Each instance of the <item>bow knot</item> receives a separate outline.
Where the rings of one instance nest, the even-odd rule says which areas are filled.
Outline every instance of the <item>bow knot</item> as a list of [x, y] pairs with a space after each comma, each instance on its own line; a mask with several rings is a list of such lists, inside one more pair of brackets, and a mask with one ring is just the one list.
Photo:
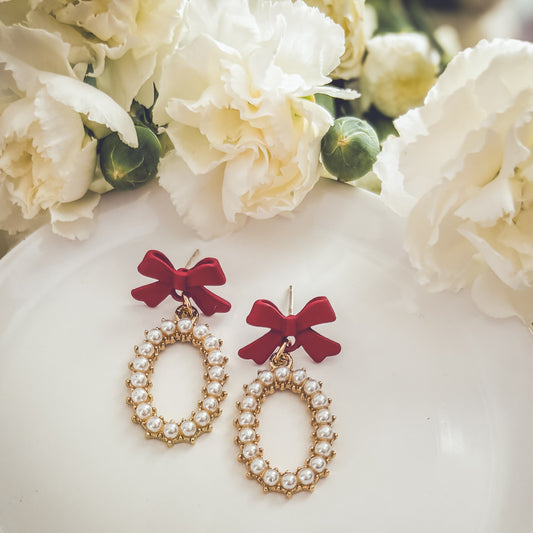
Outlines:
[[241, 358], [254, 360], [258, 364], [264, 363], [272, 353], [286, 341], [288, 337], [294, 337], [295, 342], [285, 349], [290, 352], [302, 346], [314, 361], [320, 362], [327, 357], [338, 354], [341, 348], [340, 344], [321, 335], [311, 328], [315, 325], [334, 321], [336, 317], [331, 305], [326, 297], [317, 297], [308, 302], [297, 315], [284, 316], [273, 303], [267, 300], [256, 300], [246, 320], [251, 325], [270, 328], [269, 332], [250, 344], [240, 349], [238, 353]]
[[284, 337], [290, 337], [288, 336], [296, 337], [298, 330], [298, 317], [295, 315], [290, 315], [285, 317], [284, 332]]
[[187, 291], [188, 287], [188, 279], [189, 269], [181, 268], [173, 272], [172, 281], [172, 285], [175, 290], [179, 290], [183, 292]]
[[[230, 303], [206, 289], [204, 285], [223, 285], [226, 279], [218, 261], [214, 258], [205, 258], [189, 269], [181, 268], [176, 270], [170, 261], [163, 253], [156, 250], [149, 250], [137, 268], [141, 274], [158, 280], [152, 283], [134, 289], [130, 292], [134, 298], [144, 302], [151, 307], [155, 307], [169, 295], [177, 301], [183, 301], [183, 294], [194, 301], [207, 317], [217, 312], [227, 312], [231, 307]], [[180, 295], [175, 291], [181, 291]]]

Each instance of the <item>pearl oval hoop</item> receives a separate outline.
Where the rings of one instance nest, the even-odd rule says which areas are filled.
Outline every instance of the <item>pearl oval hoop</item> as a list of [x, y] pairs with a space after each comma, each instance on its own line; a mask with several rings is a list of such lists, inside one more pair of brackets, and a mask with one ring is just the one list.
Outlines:
[[[160, 439], [170, 447], [181, 442], [194, 443], [198, 437], [212, 429], [212, 421], [221, 414], [220, 404], [228, 394], [222, 389], [228, 377], [224, 369], [227, 359], [221, 352], [222, 341], [211, 333], [207, 324], [198, 324], [198, 312], [191, 313], [191, 307], [181, 306], [176, 310], [175, 320], [162, 319], [160, 326], [145, 332], [145, 341], [135, 348], [136, 357], [129, 364], [130, 376], [125, 382], [130, 391], [126, 401], [133, 409], [132, 421], [144, 429], [146, 439]], [[152, 384], [150, 378], [154, 371], [156, 361], [167, 346], [178, 342], [188, 342], [199, 349], [205, 369], [204, 378], [205, 384], [202, 390], [202, 397], [199, 401], [197, 409], [192, 412], [191, 417], [180, 419], [161, 417], [153, 403], [153, 397], [150, 391]]]
[[[244, 387], [244, 396], [237, 404], [239, 414], [234, 423], [238, 430], [235, 442], [240, 448], [239, 461], [245, 463], [247, 470], [247, 477], [254, 479], [262, 486], [264, 492], [279, 492], [289, 497], [301, 491], [312, 491], [320, 479], [328, 475], [327, 465], [335, 454], [331, 444], [337, 437], [331, 425], [335, 419], [329, 408], [331, 401], [321, 390], [321, 383], [307, 376], [305, 369], [292, 370], [290, 356], [288, 365], [278, 366], [271, 363], [271, 370], [259, 370], [256, 380]], [[258, 417], [262, 404], [268, 396], [279, 390], [289, 390], [299, 395], [305, 401], [311, 416], [312, 429], [310, 453], [304, 464], [293, 472], [282, 472], [273, 466], [264, 458], [257, 429], [259, 425]]]

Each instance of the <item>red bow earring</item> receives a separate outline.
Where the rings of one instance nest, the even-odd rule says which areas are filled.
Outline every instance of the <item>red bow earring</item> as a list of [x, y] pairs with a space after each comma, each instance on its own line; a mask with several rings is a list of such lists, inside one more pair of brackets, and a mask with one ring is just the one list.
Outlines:
[[[208, 290], [204, 285], [224, 285], [225, 276], [217, 260], [213, 258], [205, 258], [189, 269], [188, 266], [198, 253], [197, 249], [184, 268], [176, 269], [164, 254], [155, 250], [149, 250], [138, 267], [140, 273], [157, 281], [131, 290], [132, 296], [153, 308], [169, 296], [182, 303], [176, 310], [174, 320], [163, 319], [159, 326], [145, 332], [145, 339], [139, 346], [135, 346], [135, 357], [129, 364], [130, 376], [126, 381], [129, 391], [127, 402], [133, 409], [132, 421], [144, 429], [146, 438], [162, 440], [170, 447], [179, 442], [193, 443], [202, 434], [211, 430], [213, 420], [221, 414], [220, 404], [227, 394], [222, 388], [227, 378], [224, 366], [228, 359], [221, 352], [222, 341], [210, 332], [208, 325], [199, 323], [199, 311], [191, 304], [192, 300], [203, 313], [209, 316], [218, 312], [227, 312], [231, 307], [230, 303]], [[152, 385], [150, 378], [154, 370], [155, 363], [168, 344], [187, 341], [199, 349], [206, 371], [204, 375], [205, 383], [198, 405], [189, 418], [167, 418], [160, 416], [152, 403], [153, 398], [150, 392]]]
[[[270, 328], [268, 332], [255, 341], [239, 350], [239, 356], [261, 365], [270, 358], [270, 369], [259, 369], [256, 380], [244, 387], [244, 397], [236, 404], [240, 415], [233, 421], [238, 430], [235, 442], [240, 448], [238, 459], [247, 466], [247, 476], [259, 482], [265, 492], [280, 492], [289, 497], [300, 491], [312, 491], [319, 479], [328, 476], [327, 464], [335, 455], [331, 444], [337, 437], [331, 425], [335, 418], [330, 411], [331, 400], [322, 392], [322, 383], [307, 376], [305, 368], [293, 369], [293, 359], [291, 353], [299, 347], [303, 348], [315, 362], [319, 363], [327, 357], [338, 354], [341, 348], [338, 343], [321, 335], [311, 328], [316, 325], [334, 321], [336, 317], [327, 297], [318, 297], [308, 302], [298, 314], [292, 315], [292, 286], [290, 286], [289, 316], [284, 316], [273, 303], [267, 300], [256, 300], [246, 322], [252, 325]], [[259, 425], [258, 416], [265, 398], [279, 390], [289, 390], [299, 395], [307, 404], [313, 427], [311, 452], [304, 465], [293, 471], [281, 472], [266, 460], [260, 447], [257, 429]]]

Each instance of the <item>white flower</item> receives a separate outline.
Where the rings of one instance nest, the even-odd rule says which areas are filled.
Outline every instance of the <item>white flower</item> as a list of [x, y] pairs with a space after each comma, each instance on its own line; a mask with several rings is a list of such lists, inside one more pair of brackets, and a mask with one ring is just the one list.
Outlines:
[[158, 57], [174, 39], [174, 34], [181, 22], [181, 15], [185, 0], [86, 0], [74, 2], [70, 0], [32, 0], [27, 17], [29, 25], [59, 34], [63, 40], [71, 45], [69, 60], [80, 77], [84, 75], [88, 64], [91, 66], [97, 79], [98, 88], [104, 91], [123, 107], [128, 110], [134, 97], [150, 106], [153, 100], [153, 77], [158, 65]]
[[533, 70], [533, 44], [510, 40], [497, 40], [480, 44], [459, 54], [450, 64], [428, 95], [424, 106], [408, 113], [394, 122], [401, 136], [387, 141], [374, 169], [383, 181], [382, 197], [387, 204], [401, 214], [408, 216], [405, 245], [412, 263], [419, 271], [420, 280], [433, 290], [453, 289], [458, 290], [471, 284], [474, 300], [483, 311], [495, 317], [517, 315], [527, 322], [533, 321], [533, 87], [530, 74]]
[[363, 106], [368, 107], [372, 102], [381, 113], [391, 117], [397, 117], [412, 108], [422, 104], [427, 93], [436, 80], [439, 61], [438, 53], [432, 49], [426, 35], [414, 33], [393, 33], [375, 37], [369, 40], [367, 44], [368, 54], [365, 60], [360, 80]]
[[35, 30], [16, 25], [8, 27], [0, 24], [0, 228], [13, 233], [26, 229], [31, 220], [45, 211], [49, 213], [54, 231], [71, 238], [88, 236], [88, 222], [99, 199], [99, 195], [88, 191], [96, 166], [96, 140], [86, 133], [85, 125], [104, 134], [111, 130], [119, 132], [125, 142], [135, 146], [137, 140], [133, 123], [125, 111], [103, 93], [77, 80], [67, 60], [69, 47], [56, 36], [41, 30]]
[[229, 231], [243, 223], [246, 217], [266, 218], [294, 209], [319, 179], [320, 141], [332, 122], [330, 114], [312, 100], [315, 92], [335, 93], [335, 88], [322, 86], [330, 81], [327, 75], [338, 63], [343, 50], [344, 37], [341, 28], [319, 12], [302, 3], [235, 0], [223, 2], [212, 0], [194, 0], [187, 13], [187, 34], [179, 49], [164, 62], [161, 79], [158, 84], [159, 98], [154, 109], [154, 119], [160, 125], [168, 124], [166, 131], [175, 148], [164, 157], [159, 167], [160, 183], [170, 194], [179, 214], [204, 237], [209, 238]]
[[365, 49], [365, 30], [364, 26], [365, 4], [365, 0], [304, 0], [308, 5], [316, 7], [325, 14], [342, 27], [345, 35], [345, 51], [340, 60], [340, 64], [331, 74], [332, 79], [349, 79], [357, 77], [360, 73], [362, 60]]

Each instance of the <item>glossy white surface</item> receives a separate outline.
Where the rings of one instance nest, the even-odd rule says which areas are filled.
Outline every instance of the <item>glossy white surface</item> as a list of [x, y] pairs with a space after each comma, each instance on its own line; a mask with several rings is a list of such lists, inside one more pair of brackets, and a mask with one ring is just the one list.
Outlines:
[[[166, 194], [154, 185], [139, 191], [106, 197], [99, 208], [96, 233], [88, 242], [69, 242], [41, 229], [0, 261], [0, 399], [3, 429], [0, 440], [0, 530], [4, 533], [100, 533], [160, 531], [221, 532], [267, 531], [316, 532], [345, 530], [369, 533], [528, 533], [533, 531], [533, 426], [533, 338], [518, 321], [495, 321], [478, 314], [466, 295], [429, 294], [418, 286], [401, 248], [401, 223], [372, 196], [347, 186], [323, 182], [290, 217], [249, 223], [243, 231], [212, 242], [202, 242], [180, 222]], [[244, 478], [244, 467], [236, 461], [234, 403], [258, 371], [253, 363], [236, 358], [236, 350], [263, 332], [244, 323], [254, 299], [269, 298], [285, 310], [288, 284], [295, 283], [295, 311], [316, 295], [328, 295], [339, 320], [316, 328], [344, 346], [340, 355], [317, 365], [298, 350], [294, 367], [307, 367], [311, 376], [321, 379], [334, 404], [337, 457], [331, 462], [331, 473], [311, 495], [301, 493], [289, 500], [278, 494], [263, 495], [258, 485]], [[218, 256], [229, 282], [215, 291], [233, 303], [230, 313], [206, 319], [223, 342], [222, 351], [228, 358], [228, 398], [211, 434], [203, 435], [193, 447], [184, 444], [168, 449], [159, 441], [148, 441], [130, 420], [131, 410], [125, 403], [127, 364], [146, 330], [160, 325], [161, 317], [172, 317], [175, 304], [169, 299], [153, 310], [130, 298], [129, 289], [145, 282], [135, 269], [148, 248], [161, 249], [179, 267], [198, 246], [204, 256]], [[300, 400], [289, 393], [276, 394], [265, 403], [259, 430], [265, 453], [279, 469], [294, 468], [307, 456], [310, 430], [308, 413]], [[153, 394], [160, 411], [184, 416], [192, 410], [202, 384], [200, 359], [194, 347], [170, 346], [155, 366]]]

